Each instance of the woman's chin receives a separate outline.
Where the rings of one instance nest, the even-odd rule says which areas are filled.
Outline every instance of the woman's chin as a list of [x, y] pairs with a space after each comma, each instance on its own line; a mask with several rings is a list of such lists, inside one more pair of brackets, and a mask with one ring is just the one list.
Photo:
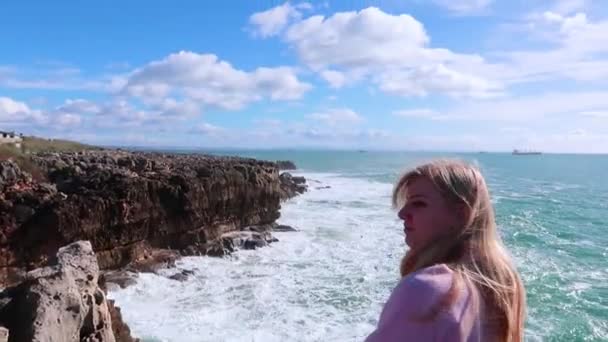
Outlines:
[[405, 240], [405, 244], [411, 249], [413, 249], [413, 244], [411, 240], [411, 238], [408, 238], [410, 237], [406, 235]]

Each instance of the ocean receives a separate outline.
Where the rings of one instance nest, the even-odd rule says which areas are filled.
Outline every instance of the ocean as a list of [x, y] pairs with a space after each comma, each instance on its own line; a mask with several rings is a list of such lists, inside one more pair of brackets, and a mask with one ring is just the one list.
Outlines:
[[280, 241], [268, 247], [252, 251], [240, 251], [227, 258], [189, 257], [178, 260], [177, 268], [163, 271], [170, 275], [184, 268], [195, 272], [188, 281], [180, 282], [156, 274], [140, 274], [137, 284], [127, 288], [111, 290], [108, 297], [115, 299], [134, 334], [146, 342], [159, 341], [361, 341], [373, 330], [384, 302], [399, 279], [398, 264], [406, 249], [401, 225], [390, 203], [391, 188], [403, 170], [418, 163], [438, 157], [461, 158], [477, 164], [486, 177], [496, 210], [499, 230], [521, 273], [527, 293], [528, 314], [526, 328], [526, 341], [608, 341], [608, 202], [608, 155], [566, 155], [550, 154], [523, 156], [494, 153], [434, 153], [354, 151], [296, 151], [213, 151], [218, 154], [229, 154], [268, 160], [293, 160], [299, 169], [291, 173], [307, 177], [310, 191], [282, 204], [280, 223], [291, 225], [300, 231], [274, 234]]

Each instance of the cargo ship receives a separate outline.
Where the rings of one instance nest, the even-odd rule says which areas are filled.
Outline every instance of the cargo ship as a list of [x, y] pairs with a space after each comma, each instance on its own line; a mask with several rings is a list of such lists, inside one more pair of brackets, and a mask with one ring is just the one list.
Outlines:
[[539, 151], [529, 150], [524, 150], [514, 149], [512, 153], [514, 155], [538, 155], [543, 154]]

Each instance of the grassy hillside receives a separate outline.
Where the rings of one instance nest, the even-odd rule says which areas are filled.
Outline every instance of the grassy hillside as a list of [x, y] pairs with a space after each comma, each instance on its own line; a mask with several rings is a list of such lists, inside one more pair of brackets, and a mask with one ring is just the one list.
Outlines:
[[47, 139], [29, 136], [23, 138], [22, 147], [22, 151], [27, 153], [48, 152], [74, 152], [86, 150], [95, 150], [100, 148], [93, 146], [80, 143], [72, 141], [56, 139]]

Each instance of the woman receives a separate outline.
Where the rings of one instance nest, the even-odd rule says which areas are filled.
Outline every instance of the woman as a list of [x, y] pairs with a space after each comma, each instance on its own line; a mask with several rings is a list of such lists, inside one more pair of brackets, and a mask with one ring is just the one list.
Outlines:
[[478, 169], [464, 162], [439, 160], [415, 168], [404, 175], [397, 183], [393, 193], [393, 204], [400, 209], [398, 215], [404, 222], [405, 240], [410, 248], [402, 260], [400, 269], [402, 278], [383, 308], [377, 328], [365, 341], [369, 342], [390, 341], [523, 341], [525, 313], [525, 292], [520, 278], [498, 236], [493, 209], [485, 181]]

